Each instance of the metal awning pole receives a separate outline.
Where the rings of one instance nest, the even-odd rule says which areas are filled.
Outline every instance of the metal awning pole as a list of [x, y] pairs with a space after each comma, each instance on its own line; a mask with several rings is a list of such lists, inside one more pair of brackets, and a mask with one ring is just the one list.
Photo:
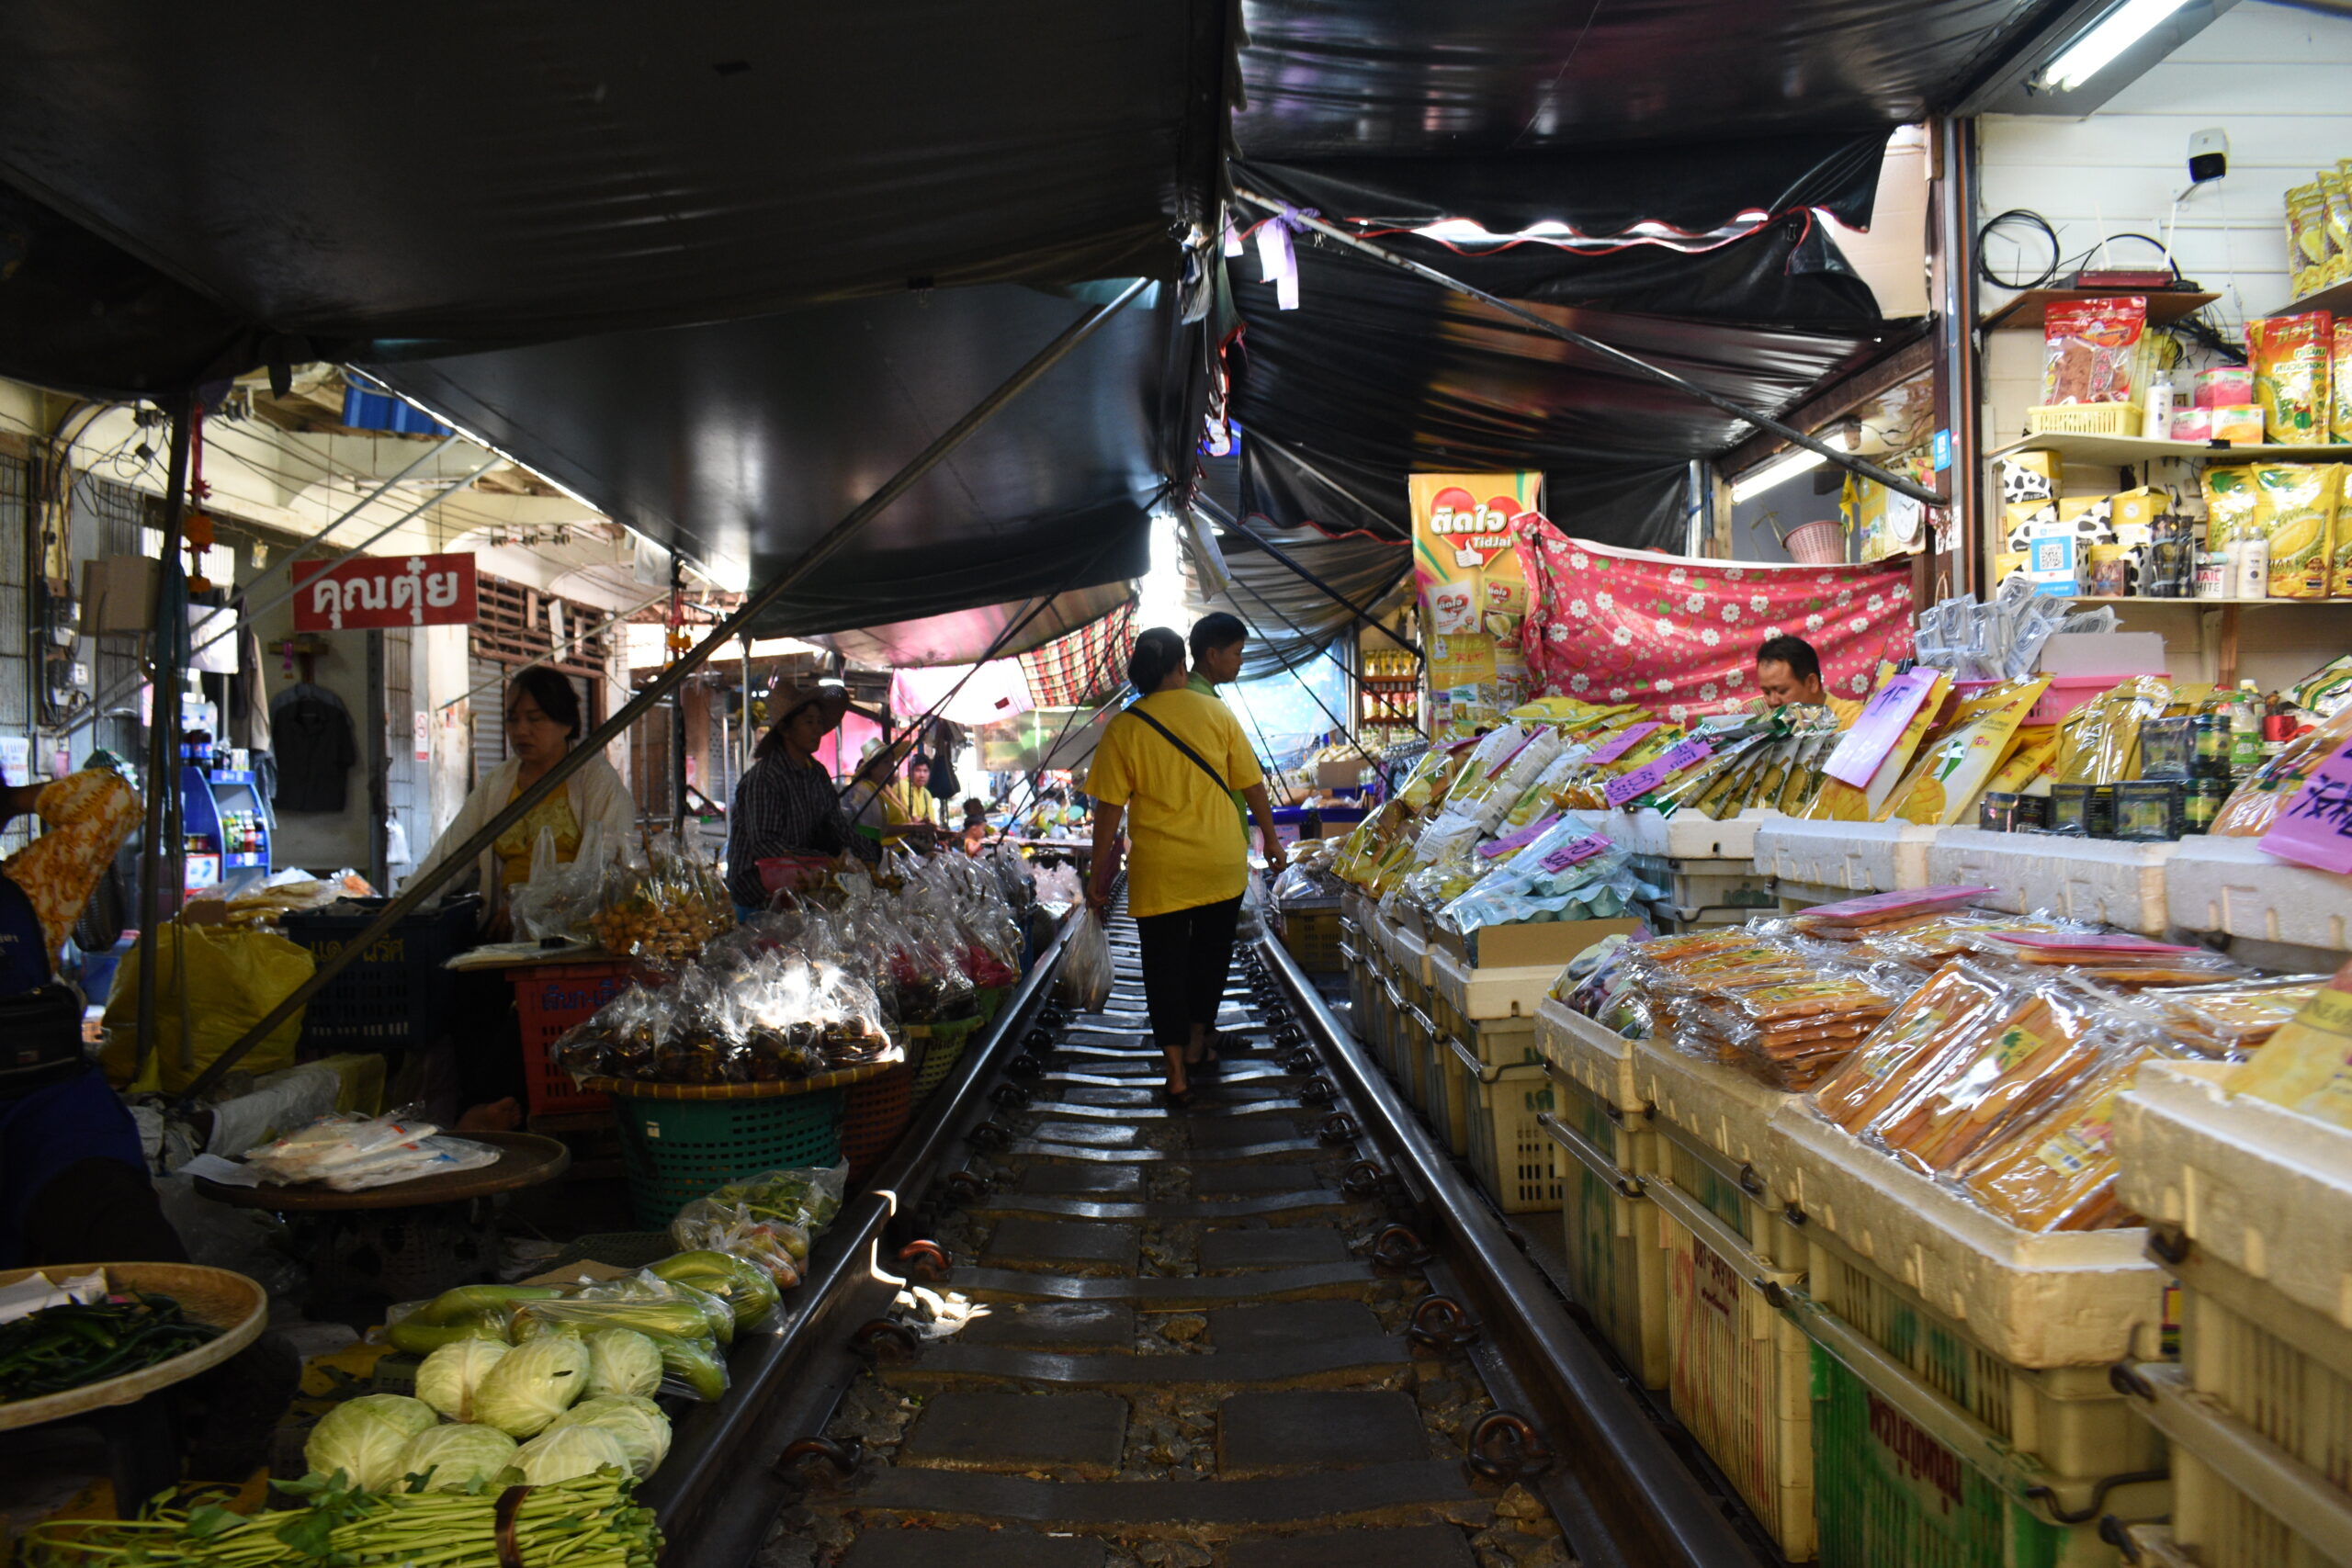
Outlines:
[[1478, 301], [1535, 331], [1583, 349], [1647, 380], [1670, 387], [1825, 458], [1839, 468], [1927, 504], [1948, 506], [1949, 498], [1836, 447], [1763, 412], [1717, 393], [1688, 378], [1609, 344], [1551, 321], [1537, 312], [1481, 289], [1245, 187], [1235, 186], [1235, 195], [1253, 205], [1380, 262]]
[[[181, 548], [195, 405], [193, 391], [178, 393], [172, 415], [164, 522], [150, 621], [155, 653], [150, 683], [147, 794], [139, 895], [138, 998], [136, 1013], [136, 1059], [142, 1075], [156, 1045], [159, 973], [157, 947], [164, 911], [162, 879], [175, 861], [164, 845], [170, 795], [182, 786], [176, 750], [180, 728], [178, 650], [186, 624], [185, 592], [174, 602], [176, 560]], [[174, 908], [185, 895], [185, 888], [175, 890]]]
[[469, 840], [430, 869], [413, 877], [362, 933], [348, 942], [189, 1083], [180, 1098], [183, 1106], [192, 1103], [252, 1048], [298, 1012], [325, 984], [486, 850], [570, 778], [571, 774], [629, 729], [726, 644], [747, 633], [758, 618], [824, 565], [866, 525], [991, 419], [1148, 288], [1153, 280], [1139, 277], [1115, 298], [1074, 322], [842, 518], [783, 573], [748, 595], [741, 606], [570, 751], [536, 784], [523, 791]]
[[1193, 503], [1204, 507], [1227, 525], [1266, 551], [1272, 558], [1353, 615], [1363, 625], [1375, 628], [1417, 660], [1426, 660], [1421, 647], [1385, 626], [1370, 612], [1365, 610], [1263, 536], [1255, 533], [1205, 497], [1196, 497]]
[[753, 699], [752, 636], [746, 631], [741, 637], [741, 753], [739, 763], [739, 776], [749, 772], [752, 764], [757, 735], [752, 710]]

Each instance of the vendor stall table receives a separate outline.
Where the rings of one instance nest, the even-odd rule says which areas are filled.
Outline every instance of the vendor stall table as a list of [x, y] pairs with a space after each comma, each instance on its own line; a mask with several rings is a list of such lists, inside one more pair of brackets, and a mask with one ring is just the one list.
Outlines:
[[494, 1224], [487, 1199], [555, 1180], [571, 1166], [571, 1152], [560, 1140], [526, 1132], [466, 1132], [462, 1137], [498, 1147], [502, 1156], [494, 1165], [356, 1191], [339, 1191], [322, 1184], [230, 1186], [198, 1176], [193, 1184], [199, 1196], [229, 1205], [320, 1219], [325, 1234], [312, 1251], [311, 1300], [324, 1304], [364, 1296], [414, 1300], [488, 1275], [496, 1263]]

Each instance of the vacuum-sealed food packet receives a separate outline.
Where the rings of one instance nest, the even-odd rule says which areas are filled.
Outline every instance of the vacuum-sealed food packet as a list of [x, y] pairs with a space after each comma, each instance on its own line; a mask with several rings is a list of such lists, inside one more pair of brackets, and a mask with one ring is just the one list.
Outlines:
[[2076, 983], [2054, 978], [2010, 995], [1924, 1067], [1910, 1088], [1872, 1123], [1871, 1131], [1899, 1160], [1933, 1175], [1953, 1170], [2003, 1127], [2064, 1091], [2096, 1062], [2098, 1050], [2091, 1039], [2102, 1008], [2114, 998]]
[[1821, 1114], [1852, 1133], [1860, 1134], [1902, 1093], [1918, 1065], [1963, 1033], [2004, 996], [2005, 984], [1989, 971], [1969, 963], [1953, 963], [1943, 967], [1883, 1019], [1847, 1058], [1837, 1073], [1813, 1091], [1812, 1103]]
[[1956, 1175], [1970, 1196], [1997, 1216], [2030, 1232], [2098, 1229], [2134, 1223], [2115, 1195], [2117, 1163], [2110, 1143], [2118, 1100], [2131, 1088], [2143, 1062], [2160, 1054], [2154, 1043], [2135, 1036], [2115, 1043], [2039, 1113], [2015, 1120], [2002, 1137], [1989, 1141]]

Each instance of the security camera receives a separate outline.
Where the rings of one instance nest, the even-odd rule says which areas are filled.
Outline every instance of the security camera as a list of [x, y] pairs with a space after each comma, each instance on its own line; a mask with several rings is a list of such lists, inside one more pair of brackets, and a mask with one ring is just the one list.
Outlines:
[[2224, 130], [2214, 128], [2193, 132], [2188, 139], [2188, 166], [2192, 187], [2222, 177], [2227, 173], [2228, 154], [2228, 140]]

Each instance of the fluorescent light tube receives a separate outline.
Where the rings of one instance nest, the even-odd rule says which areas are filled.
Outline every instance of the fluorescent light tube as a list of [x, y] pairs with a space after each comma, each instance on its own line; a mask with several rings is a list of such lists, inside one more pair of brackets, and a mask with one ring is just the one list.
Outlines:
[[1822, 455], [1800, 448], [1775, 459], [1735, 482], [1731, 490], [1732, 502], [1737, 503], [1767, 491], [1797, 476], [1822, 466], [1827, 460]]
[[2041, 74], [2044, 86], [2063, 93], [2080, 86], [2180, 8], [2186, 0], [2126, 0], [2052, 60]]

